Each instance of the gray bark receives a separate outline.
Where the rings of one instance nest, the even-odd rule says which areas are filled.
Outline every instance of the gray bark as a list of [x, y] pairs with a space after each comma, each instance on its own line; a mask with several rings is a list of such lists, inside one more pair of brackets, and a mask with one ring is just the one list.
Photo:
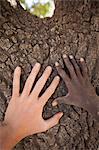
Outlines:
[[[23, 9], [18, 3], [18, 7], [16, 9], [10, 6], [10, 4], [5, 0], [0, 0], [0, 120], [3, 120], [5, 111], [7, 107], [9, 101], [11, 97], [12, 82], [13, 72], [16, 66], [19, 65], [23, 68], [23, 73], [21, 83], [21, 90], [23, 87], [26, 79], [30, 72], [32, 67], [37, 60], [42, 64], [42, 68], [41, 73], [48, 64], [53, 66], [54, 70], [52, 75], [47, 85], [48, 86], [53, 77], [57, 74], [56, 70], [54, 66], [54, 62], [58, 60], [62, 63], [61, 58], [62, 53], [73, 54], [78, 60], [81, 56], [85, 58], [88, 66], [90, 79], [94, 87], [97, 88], [97, 93], [99, 94], [99, 1], [85, 1], [81, 0], [77, 2], [76, 0], [75, 1], [57, 0], [56, 3], [56, 10], [54, 15], [52, 18], [44, 19], [43, 20], [36, 17], [23, 10]], [[39, 134], [26, 138], [19, 143], [14, 149], [19, 150], [98, 150], [99, 141], [99, 137], [97, 123], [93, 119], [91, 115], [86, 111], [80, 108], [73, 106], [65, 105], [61, 105], [58, 107], [53, 108], [51, 105], [52, 99], [58, 96], [61, 96], [65, 94], [65, 87], [63, 82], [61, 82], [59, 87], [53, 96], [49, 101], [45, 107], [43, 114], [44, 118], [48, 118], [60, 110], [64, 110], [64, 115], [59, 124], [45, 133]]]

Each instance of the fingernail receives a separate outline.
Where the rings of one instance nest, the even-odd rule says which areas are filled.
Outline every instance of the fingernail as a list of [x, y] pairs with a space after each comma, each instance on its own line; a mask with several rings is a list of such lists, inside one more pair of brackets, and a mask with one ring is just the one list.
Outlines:
[[55, 62], [55, 65], [56, 67], [60, 65], [59, 64], [58, 62]]
[[52, 70], [52, 67], [51, 66], [47, 66], [46, 70], [47, 69], [48, 70]]
[[58, 76], [54, 77], [58, 80], [60, 80], [60, 77]]
[[60, 114], [60, 119], [63, 115], [63, 112], [60, 112], [59, 116]]
[[19, 67], [18, 65], [15, 69], [18, 71], [22, 70], [21, 69], [20, 65]]
[[56, 106], [58, 104], [57, 101], [53, 101], [55, 102], [52, 102], [52, 106]]
[[80, 61], [83, 62], [84, 60], [84, 58], [80, 58]]
[[73, 55], [70, 55], [69, 58], [72, 59], [73, 59]]
[[65, 54], [63, 54], [63, 58], [67, 58], [67, 55]]
[[37, 62], [37, 63], [35, 64], [38, 68], [41, 64]]

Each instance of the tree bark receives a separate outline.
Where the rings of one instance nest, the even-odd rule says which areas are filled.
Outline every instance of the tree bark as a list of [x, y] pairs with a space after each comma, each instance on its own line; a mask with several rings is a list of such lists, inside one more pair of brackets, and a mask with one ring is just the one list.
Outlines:
[[[57, 74], [54, 64], [58, 59], [62, 64], [61, 57], [62, 53], [73, 54], [78, 60], [80, 57], [84, 57], [88, 66], [90, 79], [93, 85], [97, 90], [98, 95], [99, 93], [99, 2], [94, 0], [87, 1], [85, 0], [76, 1], [56, 0], [56, 8], [54, 16], [52, 18], [44, 19], [37, 18], [26, 11], [18, 4], [16, 9], [10, 6], [10, 4], [5, 0], [0, 0], [0, 120], [3, 120], [5, 111], [11, 96], [12, 82], [13, 71], [18, 64], [23, 68], [23, 73], [21, 83], [21, 91], [25, 81], [30, 72], [32, 67], [36, 61], [39, 61], [42, 65], [41, 73], [48, 64], [53, 66], [54, 70], [51, 76], [50, 81], [46, 84], [48, 85], [53, 77], [53, 76]], [[99, 137], [97, 123], [93, 119], [91, 115], [86, 111], [80, 108], [73, 106], [65, 105], [61, 105], [58, 107], [53, 108], [51, 105], [52, 99], [58, 96], [61, 96], [65, 94], [65, 87], [63, 82], [61, 82], [59, 87], [53, 96], [49, 101], [45, 107], [43, 114], [44, 118], [48, 118], [54, 114], [58, 111], [62, 110], [64, 111], [64, 115], [59, 124], [45, 133], [39, 134], [26, 138], [19, 143], [14, 149], [19, 150], [98, 150], [99, 142]]]

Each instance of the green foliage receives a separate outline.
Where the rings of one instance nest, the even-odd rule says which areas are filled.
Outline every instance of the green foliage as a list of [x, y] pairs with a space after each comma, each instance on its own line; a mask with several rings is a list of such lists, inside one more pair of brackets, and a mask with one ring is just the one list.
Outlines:
[[46, 17], [46, 14], [49, 12], [50, 4], [49, 2], [45, 4], [44, 5], [39, 3], [35, 5], [32, 6], [33, 9], [31, 11], [33, 14], [38, 16], [39, 17]]
[[20, 0], [20, 2], [25, 4], [25, 0]]
[[42, 2], [39, 0], [35, 3], [35, 0], [19, 0], [23, 8], [29, 11], [34, 15], [35, 15], [41, 18], [48, 17], [52, 17], [52, 16], [54, 12], [55, 7], [54, 2], [54, 0], [47, 0], [46, 4], [45, 2], [40, 3]]

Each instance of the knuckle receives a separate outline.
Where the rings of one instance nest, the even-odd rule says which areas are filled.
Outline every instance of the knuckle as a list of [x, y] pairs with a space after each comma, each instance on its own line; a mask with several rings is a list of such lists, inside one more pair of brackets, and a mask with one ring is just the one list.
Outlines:
[[38, 69], [38, 67], [35, 67], [33, 68], [31, 73], [34, 73], [38, 72], [39, 67]]
[[19, 78], [19, 73], [17, 71], [15, 74], [16, 78]]
[[67, 75], [66, 75], [65, 71], [61, 71], [60, 74], [61, 77], [65, 79]]
[[54, 86], [50, 86], [48, 89], [48, 96], [52, 94], [55, 90], [55, 87]]
[[58, 117], [54, 125], [57, 125], [59, 123], [59, 119], [61, 118]]
[[60, 115], [58, 113], [56, 116], [56, 123], [58, 123], [60, 118]]
[[69, 66], [70, 69], [68, 69], [72, 72], [74, 72], [74, 69], [72, 65]]
[[70, 71], [73, 71], [74, 69], [72, 64], [70, 63], [68, 63], [68, 67]]
[[28, 77], [27, 82], [30, 83], [31, 83], [32, 78], [30, 77]]
[[87, 74], [87, 67], [85, 67], [85, 71]]
[[61, 75], [65, 77], [66, 75], [67, 74], [63, 71], [61, 72], [62, 74]]
[[75, 65], [76, 70], [79, 70], [79, 66], [77, 65]]

